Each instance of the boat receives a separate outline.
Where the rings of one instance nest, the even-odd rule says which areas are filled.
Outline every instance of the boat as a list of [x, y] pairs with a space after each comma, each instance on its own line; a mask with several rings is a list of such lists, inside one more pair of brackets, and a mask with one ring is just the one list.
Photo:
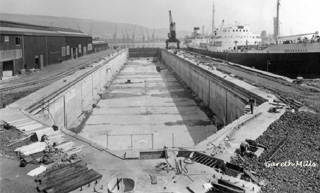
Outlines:
[[230, 26], [223, 26], [223, 21], [220, 29], [212, 29], [213, 33], [209, 36], [206, 36], [207, 40], [206, 43], [203, 39], [203, 36], [196, 35], [196, 30], [191, 37], [187, 37], [185, 42], [189, 51], [220, 59], [273, 73], [293, 78], [301, 77], [306, 78], [320, 78], [320, 37], [318, 32], [279, 37], [279, 12], [280, 0], [277, 0], [277, 16], [275, 20], [275, 43], [271, 44], [263, 44], [262, 39], [260, 34], [255, 33], [249, 25], [234, 24]]

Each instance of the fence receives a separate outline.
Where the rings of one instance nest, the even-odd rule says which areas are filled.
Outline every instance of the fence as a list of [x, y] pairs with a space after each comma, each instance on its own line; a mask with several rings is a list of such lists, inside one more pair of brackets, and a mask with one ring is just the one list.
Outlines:
[[181, 132], [169, 132], [161, 131], [150, 134], [111, 134], [105, 133], [105, 141], [106, 139], [105, 145], [107, 149], [115, 150], [134, 149], [160, 149], [164, 147], [164, 146], [169, 147], [191, 147], [196, 145], [202, 141], [208, 138], [208, 137], [216, 132], [216, 127], [204, 127], [206, 128], [196, 130]]

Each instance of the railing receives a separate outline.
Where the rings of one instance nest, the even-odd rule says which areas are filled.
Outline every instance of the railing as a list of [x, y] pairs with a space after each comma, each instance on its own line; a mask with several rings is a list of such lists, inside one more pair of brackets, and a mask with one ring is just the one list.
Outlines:
[[195, 146], [202, 141], [207, 139], [208, 137], [216, 132], [216, 129], [212, 129], [211, 127], [206, 127], [201, 129], [191, 131], [187, 131], [187, 133], [179, 132], [159, 132], [159, 134], [154, 133], [140, 134], [113, 134], [105, 133], [105, 144], [104, 146], [108, 149], [116, 150], [137, 149], [157, 149], [165, 147], [163, 146], [170, 147], [191, 147]]

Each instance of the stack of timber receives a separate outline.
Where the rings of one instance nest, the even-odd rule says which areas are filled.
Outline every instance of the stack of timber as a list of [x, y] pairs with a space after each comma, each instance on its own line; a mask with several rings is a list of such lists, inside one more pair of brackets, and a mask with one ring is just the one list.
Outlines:
[[[10, 147], [17, 147], [12, 150], [18, 155], [23, 157], [36, 155], [37, 154], [48, 153], [47, 149], [54, 148], [52, 149], [58, 150], [62, 153], [64, 153], [68, 156], [78, 153], [82, 151], [83, 146], [75, 146], [75, 143], [73, 141], [69, 141], [63, 133], [59, 130], [57, 126], [47, 127], [43, 126], [39, 127], [35, 127], [35, 124], [41, 124], [28, 119], [19, 120], [10, 122], [1, 121], [1, 128], [8, 128], [12, 131], [14, 129], [21, 132], [24, 136], [18, 138], [10, 141], [6, 142], [5, 146]], [[30, 139], [30, 143], [20, 146], [16, 146], [15, 144], [19, 145], [19, 142], [27, 139]], [[29, 133], [25, 131], [26, 127], [30, 127]]]
[[102, 175], [98, 173], [92, 169], [88, 169], [87, 164], [79, 160], [75, 162], [67, 165], [62, 165], [61, 167], [45, 171], [45, 172], [41, 174], [34, 180], [40, 184], [36, 187], [39, 192], [50, 193], [66, 193], [74, 190], [91, 183], [91, 182], [96, 181], [102, 178]]

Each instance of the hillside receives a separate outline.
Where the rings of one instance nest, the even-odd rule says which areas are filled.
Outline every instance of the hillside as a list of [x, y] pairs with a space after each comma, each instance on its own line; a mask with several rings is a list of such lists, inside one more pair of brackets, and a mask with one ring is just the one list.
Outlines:
[[[75, 29], [79, 29], [85, 33], [90, 34], [94, 37], [99, 37], [108, 39], [113, 38], [113, 34], [114, 34], [117, 26], [117, 38], [122, 38], [124, 34], [128, 33], [131, 39], [133, 30], [135, 25], [134, 24], [118, 23], [109, 22], [103, 21], [82, 19], [63, 17], [36, 15], [11, 14], [7, 13], [0, 13], [0, 19], [3, 20], [40, 25], [61, 27]], [[147, 41], [149, 35], [150, 39], [154, 30], [143, 26], [136, 25], [135, 34], [135, 39], [142, 39], [142, 30], [144, 34]], [[161, 38], [159, 39], [167, 38], [167, 34], [169, 31], [169, 29], [161, 28], [156, 28], [154, 34], [156, 39]], [[185, 36], [190, 34], [192, 32], [186, 31], [177, 31], [177, 35], [179, 39], [183, 39]]]

